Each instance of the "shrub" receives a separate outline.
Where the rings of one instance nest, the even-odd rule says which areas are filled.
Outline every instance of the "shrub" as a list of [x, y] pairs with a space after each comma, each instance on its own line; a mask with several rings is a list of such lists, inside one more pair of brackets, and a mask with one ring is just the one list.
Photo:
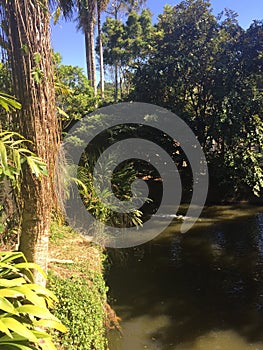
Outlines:
[[34, 349], [51, 350], [56, 348], [52, 340], [51, 335], [46, 332], [47, 328], [55, 329], [62, 332], [66, 332], [66, 327], [47, 309], [53, 305], [53, 301], [57, 301], [55, 295], [50, 291], [43, 287], [33, 283], [33, 276], [30, 270], [35, 268], [44, 274], [44, 272], [35, 264], [27, 262], [23, 254], [19, 252], [2, 252], [0, 255], [0, 347], [7, 350], [16, 349], [27, 350]]
[[49, 279], [49, 285], [58, 297], [59, 301], [55, 306], [54, 314], [60, 318], [63, 323], [68, 327], [69, 332], [63, 335], [57, 334], [56, 337], [58, 343], [67, 350], [103, 350], [107, 349], [107, 341], [105, 335], [105, 310], [106, 294], [107, 290], [101, 273], [92, 271], [78, 271], [70, 278], [62, 278], [51, 273]]

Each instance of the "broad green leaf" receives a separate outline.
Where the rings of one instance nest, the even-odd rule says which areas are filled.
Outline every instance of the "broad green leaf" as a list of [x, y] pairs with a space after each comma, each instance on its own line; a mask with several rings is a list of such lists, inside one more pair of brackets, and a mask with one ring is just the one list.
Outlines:
[[20, 153], [26, 154], [33, 155], [34, 153], [28, 149], [24, 148], [20, 148], [18, 149]]
[[[13, 338], [11, 333], [10, 332], [8, 328], [2, 320], [0, 318], [0, 332], [5, 333], [8, 337]], [[0, 343], [1, 345], [1, 340]]]
[[16, 97], [0, 92], [0, 104], [8, 113], [10, 110], [21, 109], [21, 104], [14, 98]]
[[51, 314], [49, 310], [46, 308], [41, 307], [34, 305], [23, 305], [16, 308], [16, 311], [20, 313], [26, 313], [30, 315], [30, 316], [34, 316], [36, 317], [50, 319], [57, 320], [57, 318]]
[[7, 280], [7, 279], [0, 278], [0, 286], [7, 287], [12, 287], [21, 285], [25, 283], [26, 283], [25, 279], [21, 277], [17, 278], [15, 278], [11, 280]]
[[[14, 136], [14, 133], [10, 132], [6, 131], [8, 132], [4, 132], [0, 133], [0, 137], [2, 142], [5, 142]], [[12, 140], [11, 141], [12, 143]]]
[[19, 151], [16, 148], [13, 152], [13, 158], [14, 164], [18, 172], [22, 171], [21, 170], [21, 159]]
[[[0, 338], [0, 344], [4, 341], [8, 342], [11, 341], [17, 341], [15, 342], [23, 341], [25, 340], [24, 336], [22, 336], [16, 333], [12, 333], [12, 339], [6, 335]], [[51, 338], [51, 335], [43, 331], [38, 331], [31, 329], [32, 333], [34, 334], [37, 339]]]
[[4, 346], [5, 345], [7, 346], [11, 346], [17, 348], [21, 350], [32, 350], [32, 347], [28, 347], [28, 346], [13, 342], [14, 341], [10, 342], [1, 342], [1, 337], [0, 340], [0, 344]]
[[6, 168], [8, 167], [7, 160], [7, 153], [6, 148], [3, 142], [1, 140], [0, 143], [0, 152], [1, 162], [3, 167]]
[[33, 174], [37, 177], [39, 177], [41, 174], [40, 170], [38, 166], [35, 162], [31, 157], [26, 157], [27, 162]]
[[35, 292], [30, 289], [29, 289], [27, 284], [26, 284], [22, 286], [14, 287], [13, 289], [20, 293], [22, 293], [26, 298], [29, 301], [33, 304], [41, 307], [45, 309], [46, 305], [45, 301], [43, 297], [39, 297]]
[[59, 107], [57, 105], [57, 108], [59, 115], [67, 119], [70, 119], [69, 115]]
[[23, 263], [19, 263], [14, 265], [14, 267], [18, 268], [19, 269], [35, 269], [39, 271], [46, 279], [47, 277], [47, 275], [46, 274], [40, 266], [34, 263], [24, 262]]
[[11, 330], [16, 333], [24, 337], [26, 338], [24, 339], [34, 342], [38, 342], [38, 340], [31, 330], [30, 330], [23, 324], [15, 319], [10, 317], [6, 317], [1, 319], [4, 324]]
[[0, 310], [2, 310], [8, 313], [15, 314], [17, 314], [16, 310], [10, 301], [9, 302], [6, 298], [0, 297]]
[[[2, 288], [4, 289], [0, 289], [0, 297], [11, 298], [16, 298], [24, 295], [24, 294], [18, 291], [14, 288], [15, 289], [6, 288]], [[19, 288], [21, 287], [16, 287]]]
[[34, 324], [35, 325], [40, 327], [49, 328], [55, 329], [63, 333], [66, 333], [68, 330], [62, 323], [57, 321], [51, 320], [38, 320], [40, 321], [35, 321]]
[[2, 262], [6, 262], [15, 260], [21, 258], [24, 260], [25, 260], [25, 258], [23, 254], [24, 253], [18, 252], [0, 252], [0, 256], [2, 256], [2, 258], [0, 262], [0, 263]]
[[27, 284], [27, 287], [33, 290], [39, 294], [44, 295], [49, 297], [55, 301], [57, 302], [58, 300], [56, 296], [55, 296], [53, 292], [46, 288], [42, 286], [35, 284]]

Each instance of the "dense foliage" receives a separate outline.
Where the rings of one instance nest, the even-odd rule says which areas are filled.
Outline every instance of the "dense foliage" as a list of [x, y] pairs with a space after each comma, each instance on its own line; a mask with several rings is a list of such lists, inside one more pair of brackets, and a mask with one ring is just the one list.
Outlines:
[[105, 310], [104, 306], [106, 301], [106, 295], [107, 289], [101, 272], [95, 272], [85, 269], [85, 266], [73, 266], [71, 278], [65, 277], [65, 278], [57, 276], [51, 273], [49, 279], [49, 285], [51, 289], [57, 296], [59, 300], [55, 306], [54, 314], [61, 319], [64, 325], [66, 325], [69, 331], [63, 335], [56, 333], [56, 342], [69, 350], [73, 350], [77, 349], [84, 350], [88, 349], [101, 350], [105, 350], [107, 345], [105, 337]]
[[50, 336], [45, 329], [55, 329], [61, 332], [66, 332], [66, 327], [62, 325], [58, 318], [51, 314], [48, 308], [52, 306], [53, 302], [57, 300], [53, 293], [47, 289], [34, 283], [31, 269], [37, 269], [44, 274], [44, 272], [35, 264], [27, 262], [23, 254], [19, 252], [5, 252], [0, 254], [0, 347], [7, 349], [16, 349], [27, 350], [36, 349], [47, 350], [56, 349]]
[[233, 11], [225, 10], [218, 18], [213, 15], [209, 1], [201, 0], [186, 0], [175, 6], [165, 6], [163, 14], [159, 15], [158, 22], [155, 27], [154, 44], [138, 65], [130, 67], [133, 78], [133, 90], [128, 97], [137, 101], [153, 103], [167, 108], [176, 113], [186, 121], [196, 134], [206, 154], [210, 169], [211, 188], [223, 189], [231, 197], [242, 197], [241, 193], [246, 196], [251, 190], [259, 196], [263, 183], [262, 162], [263, 130], [262, 112], [263, 104], [262, 86], [263, 40], [263, 22], [256, 21], [246, 30], [242, 29], [238, 23], [237, 16]]
[[88, 80], [82, 69], [79, 67], [69, 65], [65, 65], [61, 64], [61, 57], [59, 54], [55, 54], [54, 57], [56, 64], [56, 103], [57, 105], [59, 118], [63, 120], [63, 128], [68, 127], [70, 123], [74, 120], [80, 119], [84, 116], [93, 111], [98, 101], [94, 94], [94, 90], [90, 85]]

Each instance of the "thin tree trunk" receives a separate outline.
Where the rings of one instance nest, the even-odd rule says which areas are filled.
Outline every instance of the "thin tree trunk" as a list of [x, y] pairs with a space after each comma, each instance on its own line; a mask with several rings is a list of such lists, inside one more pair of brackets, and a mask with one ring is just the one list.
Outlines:
[[95, 96], [97, 95], [96, 74], [95, 48], [95, 40], [94, 36], [95, 26], [94, 27], [95, 16], [96, 4], [95, 0], [88, 0], [88, 9], [82, 9], [81, 20], [83, 30], [84, 28], [85, 42], [86, 56], [87, 72], [88, 78], [92, 87], [93, 87]]
[[[105, 97], [105, 91], [104, 72], [104, 62], [103, 51], [103, 47], [101, 31], [101, 9], [99, 5], [98, 5], [97, 11], [98, 21], [98, 37], [99, 49], [100, 67], [100, 85], [101, 97], [103, 101]], [[99, 4], [99, 2], [97, 3]]]
[[89, 82], [90, 80], [91, 86], [93, 86], [92, 77], [91, 63], [90, 48], [90, 40], [88, 28], [86, 28], [84, 34], [85, 38], [85, 42], [86, 58], [87, 74]]
[[117, 102], [118, 98], [118, 63], [115, 63], [115, 90], [114, 97], [114, 101]]
[[95, 29], [94, 22], [94, 17], [93, 17], [90, 22], [90, 45], [91, 67], [92, 80], [92, 84], [94, 91], [95, 96], [97, 95], [97, 91], [96, 74], [96, 69], [95, 50], [95, 42], [94, 33]]
[[[19, 249], [24, 253], [28, 261], [38, 263], [46, 272], [48, 259], [48, 246], [51, 212], [56, 201], [53, 181], [54, 163], [58, 145], [58, 126], [55, 105], [55, 95], [52, 64], [52, 54], [50, 40], [49, 11], [41, 3], [36, 1], [24, 0], [5, 0], [7, 11], [6, 15], [8, 20], [9, 30], [10, 53], [15, 93], [23, 107], [18, 116], [18, 127], [21, 134], [32, 141], [31, 150], [44, 160], [48, 166], [49, 175], [38, 180], [27, 167], [23, 173], [21, 187], [21, 233]], [[45, 280], [39, 273], [35, 272], [35, 281], [45, 286]]]

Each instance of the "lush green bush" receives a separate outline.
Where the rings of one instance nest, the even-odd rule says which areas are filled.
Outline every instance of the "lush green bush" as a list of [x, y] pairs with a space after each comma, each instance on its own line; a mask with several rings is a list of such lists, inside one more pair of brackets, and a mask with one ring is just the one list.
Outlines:
[[49, 279], [49, 286], [59, 298], [59, 302], [55, 306], [54, 314], [68, 327], [69, 331], [68, 333], [61, 335], [57, 333], [57, 343], [67, 350], [103, 350], [107, 349], [107, 341], [105, 337], [105, 312], [106, 294], [107, 290], [101, 272], [81, 271], [81, 267], [73, 266], [74, 274], [70, 277], [64, 278], [56, 276], [51, 272]]
[[36, 349], [49, 350], [56, 349], [51, 337], [46, 331], [47, 328], [53, 328], [63, 333], [68, 329], [47, 309], [53, 305], [53, 301], [57, 301], [55, 295], [50, 291], [43, 287], [33, 283], [33, 277], [30, 269], [35, 268], [44, 273], [36, 264], [26, 262], [24, 255], [19, 252], [2, 252], [0, 255], [0, 348], [8, 350], [16, 349], [27, 350]]

